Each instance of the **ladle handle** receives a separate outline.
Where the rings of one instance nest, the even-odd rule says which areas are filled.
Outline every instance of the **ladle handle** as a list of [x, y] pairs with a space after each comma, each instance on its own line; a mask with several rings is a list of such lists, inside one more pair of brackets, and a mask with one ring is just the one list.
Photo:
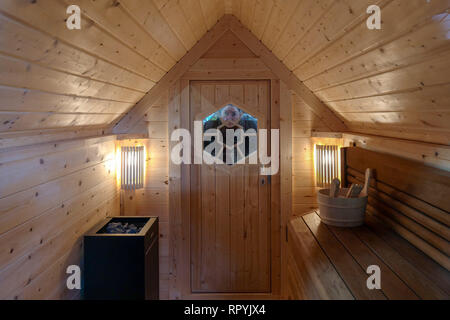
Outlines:
[[361, 195], [366, 196], [368, 195], [369, 188], [370, 186], [370, 182], [372, 178], [373, 172], [372, 174], [372, 169], [368, 168], [367, 168], [365, 172], [365, 181], [364, 186], [361, 192]]

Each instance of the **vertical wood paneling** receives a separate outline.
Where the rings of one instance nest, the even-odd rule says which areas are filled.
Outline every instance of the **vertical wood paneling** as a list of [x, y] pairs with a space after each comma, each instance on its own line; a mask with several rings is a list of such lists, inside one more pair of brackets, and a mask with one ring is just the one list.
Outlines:
[[[285, 84], [281, 81], [280, 86], [280, 167], [281, 183], [280, 190], [281, 228], [281, 243], [281, 296], [286, 299], [287, 295], [287, 247], [285, 242], [287, 242], [287, 226], [288, 222], [291, 218], [292, 212], [292, 165], [293, 161], [292, 124], [292, 105], [292, 94]], [[283, 238], [283, 232], [285, 236]]]
[[[270, 255], [278, 240], [272, 238], [272, 228], [277, 229], [270, 224], [272, 215], [270, 208], [271, 192], [269, 178], [260, 175], [259, 165], [191, 165], [190, 185], [191, 199], [190, 203], [191, 233], [191, 271], [190, 275], [192, 292], [188, 292], [190, 297], [200, 293], [209, 294], [220, 294], [224, 292], [235, 294], [244, 293], [251, 294], [257, 292], [271, 294], [271, 268], [276, 268], [277, 259]], [[245, 101], [246, 111], [258, 117], [258, 129], [266, 128], [268, 124], [269, 86], [267, 81], [230, 81], [222, 82], [200, 81], [191, 83], [191, 95], [190, 118], [199, 120], [222, 107], [224, 102], [230, 101], [230, 95], [233, 95], [233, 102]]]

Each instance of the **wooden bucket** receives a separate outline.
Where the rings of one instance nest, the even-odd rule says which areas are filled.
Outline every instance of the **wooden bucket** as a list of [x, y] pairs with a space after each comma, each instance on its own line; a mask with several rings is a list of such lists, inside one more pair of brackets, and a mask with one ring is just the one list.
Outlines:
[[344, 198], [349, 188], [340, 189], [338, 197], [334, 198], [329, 196], [329, 189], [321, 189], [317, 194], [320, 212], [319, 213], [320, 219], [326, 224], [341, 227], [354, 227], [362, 225], [364, 222], [364, 218], [367, 202], [367, 196], [362, 196], [355, 198]]

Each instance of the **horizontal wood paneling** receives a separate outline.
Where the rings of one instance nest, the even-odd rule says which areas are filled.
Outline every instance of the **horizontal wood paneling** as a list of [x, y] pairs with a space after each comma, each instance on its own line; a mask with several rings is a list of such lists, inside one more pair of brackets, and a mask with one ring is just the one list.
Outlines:
[[0, 32], [1, 36], [0, 41], [0, 45], [3, 53], [50, 68], [110, 83], [127, 88], [134, 88], [144, 92], [148, 91], [153, 84], [153, 82], [128, 71], [104, 60], [98, 59], [94, 56], [67, 43], [57, 40], [47, 33], [38, 30], [8, 17], [0, 13]]
[[426, 166], [421, 163], [359, 148], [345, 148], [346, 174], [348, 183], [362, 183], [365, 167], [374, 169], [376, 182], [373, 183], [369, 191], [368, 211], [375, 214], [385, 223], [410, 242], [448, 270], [450, 269], [450, 262], [448, 258], [450, 253], [449, 244], [450, 234], [448, 214], [450, 210], [450, 203], [448, 199], [450, 181], [448, 172]]
[[69, 95], [91, 97], [106, 100], [111, 100], [123, 102], [132, 102], [141, 97], [144, 93], [133, 90], [110, 85], [102, 82], [64, 73], [39, 66], [39, 65], [25, 61], [0, 55], [0, 67], [3, 71], [0, 77], [0, 84], [20, 88], [25, 88], [39, 90], [53, 93]]
[[44, 113], [49, 112], [55, 112], [79, 114], [122, 114], [132, 106], [132, 103], [107, 100], [89, 97], [77, 97], [72, 95], [51, 93], [38, 90], [18, 88], [6, 86], [0, 86], [0, 94], [2, 98], [0, 102], [0, 111], [8, 112], [40, 112]]
[[301, 215], [318, 207], [316, 196], [317, 189], [315, 185], [314, 168], [314, 141], [311, 134], [316, 131], [331, 131], [329, 127], [313, 113], [306, 103], [293, 93], [292, 98], [292, 201], [293, 205], [292, 216]]
[[[31, 104], [15, 96], [0, 110], [12, 113], [0, 119], [10, 124], [15, 116], [26, 120], [3, 126], [3, 131], [11, 132], [23, 130], [57, 128], [73, 126], [108, 126], [124, 116], [169, 70], [177, 64], [226, 12], [234, 15], [300, 80], [296, 85], [311, 91], [335, 112], [344, 123], [353, 131], [445, 144], [449, 144], [450, 134], [446, 98], [450, 49], [447, 38], [448, 28], [448, 4], [444, 1], [431, 1], [424, 4], [422, 0], [333, 1], [265, 0], [258, 1], [208, 0], [155, 0], [140, 2], [129, 0], [113, 3], [109, 0], [45, 0], [33, 2], [6, 0], [0, 4], [0, 62], [8, 72], [0, 80], [0, 85], [9, 90], [25, 91], [42, 103], [48, 101], [47, 106]], [[229, 31], [215, 48], [208, 52], [206, 58], [222, 58], [231, 49], [239, 58], [256, 56], [242, 42], [233, 40], [231, 48], [227, 37], [233, 37]], [[82, 31], [72, 31], [64, 27], [65, 9], [70, 4], [78, 4], [82, 10]], [[368, 30], [366, 8], [374, 3], [382, 8], [382, 30]], [[233, 79], [230, 72], [212, 70], [208, 72], [191, 72], [190, 79]], [[241, 68], [246, 79], [260, 79], [271, 75], [263, 70], [252, 71]], [[315, 115], [331, 124], [336, 121], [326, 108], [319, 108]], [[312, 95], [308, 99], [315, 109], [322, 104]], [[58, 114], [45, 117], [44, 112], [54, 112]], [[251, 69], [258, 67], [248, 62], [246, 66]], [[221, 61], [208, 61], [212, 66]], [[42, 112], [33, 114], [21, 112]]]
[[103, 136], [109, 134], [110, 130], [101, 126], [85, 126], [81, 127], [77, 127], [69, 130], [66, 128], [34, 130], [27, 130], [16, 132], [6, 132], [0, 133], [0, 149], [3, 149], [17, 147], [33, 145], [50, 142], [58, 142], [69, 139], [78, 139], [82, 138]]
[[[446, 211], [450, 211], [450, 200], [447, 196], [450, 191], [450, 182], [449, 178], [450, 174], [447, 171], [434, 169], [412, 161], [389, 155], [379, 153], [358, 148], [347, 148], [347, 165], [363, 173], [367, 167], [377, 169], [377, 179], [396, 188], [408, 193], [433, 205]], [[414, 181], [420, 182], [415, 185]]]
[[196, 61], [201, 58], [206, 51], [213, 46], [228, 29], [230, 17], [224, 17], [203, 37], [199, 41], [164, 77], [160, 80], [144, 98], [137, 103], [133, 110], [120, 120], [120, 122], [114, 127], [114, 131], [120, 133], [129, 132], [145, 115], [150, 106], [152, 106], [156, 100], [168, 90], [172, 84], [176, 82], [179, 78], [183, 76]]
[[[259, 39], [311, 90], [343, 120], [349, 129], [357, 132], [443, 144], [448, 145], [450, 138], [447, 104], [449, 75], [450, 57], [448, 37], [448, 1], [424, 2], [420, 0], [338, 1], [266, 1], [254, 1], [232, 2], [232, 12]], [[381, 8], [382, 30], [369, 30], [366, 25], [368, 5], [377, 4]], [[271, 15], [264, 15], [264, 7], [271, 7]], [[262, 15], [256, 18], [259, 11]]]
[[[95, 126], [107, 127], [126, 113], [193, 47], [224, 13], [223, 0], [206, 1], [192, 0], [182, 2], [170, 0], [154, 0], [142, 2], [126, 0], [120, 2], [81, 0], [69, 1], [63, 0], [21, 1], [7, 0], [0, 3], [0, 67], [4, 71], [0, 77], [1, 95], [5, 94], [0, 110], [10, 113], [0, 115], [1, 130], [7, 132], [42, 129]], [[65, 27], [66, 9], [71, 4], [79, 5], [82, 12], [81, 31], [70, 30]], [[16, 96], [19, 91], [24, 96]]]
[[0, 180], [9, 182], [3, 184], [0, 188], [0, 198], [2, 198], [25, 189], [24, 186], [30, 187], [52, 180], [59, 176], [63, 176], [90, 166], [99, 162], [111, 161], [115, 158], [114, 147], [115, 142], [111, 139], [105, 138], [103, 143], [96, 143], [92, 145], [84, 146], [80, 149], [65, 150], [65, 157], [61, 160], [61, 154], [55, 153], [40, 155], [18, 161], [2, 163], [2, 171], [0, 174]]
[[343, 136], [344, 146], [355, 146], [366, 149], [394, 155], [404, 158], [409, 159], [423, 163], [428, 166], [449, 171], [450, 169], [450, 146], [436, 144], [426, 143], [382, 137], [381, 136], [352, 133], [345, 133]]
[[65, 272], [68, 265], [75, 264], [81, 266], [82, 248], [82, 235], [91, 227], [105, 217], [119, 215], [119, 198], [115, 176], [116, 172], [114, 160], [115, 148], [114, 136], [95, 138], [63, 141], [56, 143], [49, 143], [36, 146], [10, 148], [0, 151], [0, 226], [0, 297], [4, 299], [62, 299], [72, 297], [74, 293], [67, 290], [65, 285], [67, 276]]
[[169, 161], [168, 118], [167, 101], [168, 99], [166, 91], [149, 109], [146, 115], [136, 127], [147, 131], [149, 138], [144, 140], [131, 139], [118, 141], [116, 145], [134, 145], [136, 142], [145, 146], [147, 156], [145, 170], [144, 187], [134, 192], [122, 192], [122, 214], [126, 215], [159, 216], [159, 248], [160, 292], [160, 299], [169, 299], [169, 223], [170, 219], [169, 214]]

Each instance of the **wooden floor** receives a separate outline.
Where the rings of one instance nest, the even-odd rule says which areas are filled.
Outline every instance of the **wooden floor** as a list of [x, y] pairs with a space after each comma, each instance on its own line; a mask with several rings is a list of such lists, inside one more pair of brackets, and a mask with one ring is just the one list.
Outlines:
[[[288, 247], [288, 287], [290, 299], [375, 299], [379, 300], [390, 299], [450, 299], [450, 272], [439, 265], [410, 244], [387, 228], [374, 216], [367, 214], [365, 226], [354, 228], [342, 228], [327, 226], [321, 222], [316, 211], [294, 219], [289, 224]], [[381, 272], [381, 289], [368, 290], [366, 283], [369, 276], [366, 272], [368, 265], [379, 265]]]

